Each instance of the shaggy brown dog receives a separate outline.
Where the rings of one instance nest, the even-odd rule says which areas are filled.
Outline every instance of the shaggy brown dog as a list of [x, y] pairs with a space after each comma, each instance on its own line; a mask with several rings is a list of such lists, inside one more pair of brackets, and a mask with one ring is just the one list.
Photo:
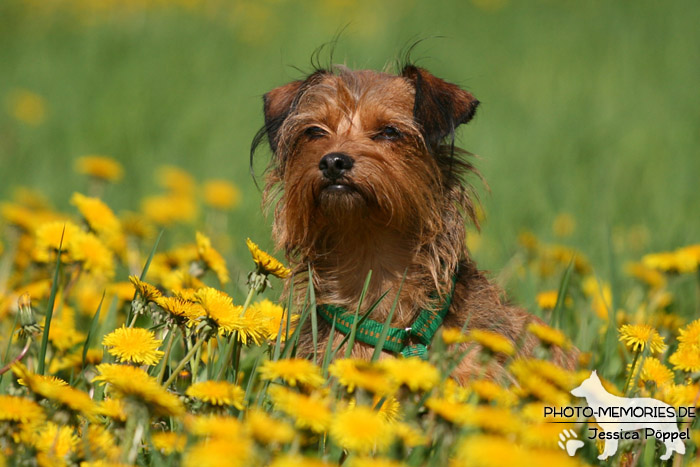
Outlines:
[[[465, 242], [465, 221], [477, 222], [472, 192], [463, 177], [474, 170], [453, 142], [455, 129], [472, 119], [479, 103], [473, 95], [415, 66], [407, 65], [399, 75], [365, 70], [353, 71], [343, 67], [317, 71], [306, 78], [277, 88], [264, 95], [265, 124], [254, 140], [251, 155], [266, 135], [274, 155], [266, 180], [264, 203], [275, 204], [274, 237], [278, 246], [284, 250], [296, 276], [295, 290], [303, 290], [310, 265], [317, 304], [333, 304], [355, 311], [369, 270], [373, 271], [361, 313], [389, 290], [369, 318], [384, 324], [405, 273], [405, 277], [391, 326], [402, 329], [412, 327], [422, 310], [435, 310], [452, 298], [443, 326], [491, 329], [519, 344], [522, 354], [530, 353], [535, 339], [524, 331], [527, 323], [535, 318], [523, 310], [502, 303], [500, 290], [488, 281], [471, 260]], [[476, 347], [461, 362], [454, 374], [461, 381], [481, 371]], [[325, 320], [319, 319], [318, 348], [325, 350], [332, 326]], [[374, 347], [358, 341], [353, 348], [353, 356], [369, 358]], [[300, 353], [312, 353], [311, 331], [302, 333]], [[420, 343], [416, 335], [409, 335], [407, 346]], [[336, 345], [344, 338], [343, 332], [334, 332]], [[497, 364], [490, 370], [494, 378], [500, 369]]]

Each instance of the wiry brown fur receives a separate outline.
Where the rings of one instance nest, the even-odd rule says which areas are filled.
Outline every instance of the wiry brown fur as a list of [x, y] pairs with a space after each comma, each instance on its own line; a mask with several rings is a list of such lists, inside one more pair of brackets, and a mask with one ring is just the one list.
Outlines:
[[[405, 272], [405, 280], [392, 323], [396, 327], [409, 327], [421, 309], [437, 305], [430, 295], [436, 290], [441, 300], [450, 292], [451, 278], [458, 266], [459, 273], [453, 301], [444, 325], [462, 327], [467, 320], [469, 328], [491, 329], [522, 345], [522, 353], [529, 353], [535, 341], [523, 331], [528, 321], [536, 319], [521, 309], [502, 303], [500, 290], [489, 282], [470, 259], [465, 242], [465, 219], [475, 222], [474, 195], [463, 176], [475, 170], [464, 158], [466, 153], [449, 144], [457, 126], [471, 119], [479, 103], [471, 94], [410, 64], [399, 76], [367, 70], [352, 71], [344, 67], [317, 71], [304, 80], [291, 82], [264, 95], [266, 126], [261, 130], [253, 147], [267, 134], [274, 157], [266, 179], [264, 203], [274, 206], [274, 237], [278, 246], [284, 250], [296, 275], [295, 290], [304, 291], [310, 265], [317, 303], [331, 303], [355, 310], [369, 270], [373, 274], [363, 305], [365, 309], [387, 291], [389, 299], [382, 300], [370, 317], [384, 323]], [[341, 180], [353, 189], [338, 193], [327, 189], [329, 182], [318, 168], [323, 155], [338, 152], [349, 155], [355, 163]], [[454, 374], [461, 381], [480, 371], [474, 350], [465, 357]], [[324, 349], [330, 334], [330, 325], [319, 319], [319, 349]], [[311, 332], [304, 332], [300, 341], [300, 353], [307, 355], [312, 351]], [[369, 357], [374, 349], [357, 342], [352, 353], [359, 357]], [[386, 139], [380, 135], [388, 125], [399, 131], [401, 137]], [[493, 377], [499, 376], [500, 366], [496, 364], [490, 371]], [[343, 336], [336, 332], [338, 343]]]

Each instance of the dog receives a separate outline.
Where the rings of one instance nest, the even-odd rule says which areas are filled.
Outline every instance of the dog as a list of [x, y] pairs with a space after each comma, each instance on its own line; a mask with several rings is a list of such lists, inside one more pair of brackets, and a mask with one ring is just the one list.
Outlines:
[[[328, 69], [318, 69], [305, 78], [273, 89], [263, 96], [265, 123], [254, 139], [251, 150], [251, 164], [257, 148], [266, 138], [273, 153], [263, 189], [263, 205], [274, 208], [273, 237], [278, 248], [283, 249], [294, 272], [298, 303], [302, 305], [310, 268], [319, 315], [316, 344], [312, 342], [312, 331], [302, 332], [298, 354], [311, 356], [315, 344], [322, 356], [335, 321], [334, 345], [341, 344], [353, 323], [346, 318], [356, 310], [369, 272], [371, 276], [358, 316], [362, 315], [388, 291], [387, 298], [378, 302], [368, 318], [375, 324], [373, 329], [358, 329], [352, 355], [361, 358], [371, 358], [379, 327], [387, 319], [399, 287], [401, 291], [391, 322], [394, 331], [385, 342], [401, 341], [390, 353], [424, 356], [435, 325], [493, 330], [518, 344], [523, 354], [528, 354], [537, 341], [525, 331], [527, 323], [538, 318], [501, 300], [502, 291], [487, 279], [470, 258], [465, 239], [467, 219], [478, 226], [475, 192], [465, 179], [468, 174], [476, 172], [464, 151], [454, 146], [455, 129], [473, 119], [480, 102], [469, 92], [409, 63], [397, 74], [335, 66]], [[461, 382], [484, 372], [476, 347], [470, 349], [452, 375]], [[431, 325], [429, 332], [416, 331], [417, 320]], [[488, 372], [499, 373], [498, 363]]]
[[[682, 436], [675, 422], [675, 418], [669, 419], [667, 414], [675, 413], [670, 405], [652, 398], [628, 398], [616, 396], [606, 391], [594, 370], [590, 376], [570, 392], [573, 396], [585, 398], [588, 405], [593, 411], [595, 421], [599, 423], [605, 435], [601, 433], [598, 437], [605, 440], [604, 449], [598, 459], [603, 461], [617, 452], [619, 438], [631, 439], [623, 435], [624, 432], [633, 431], [644, 429], [646, 437], [653, 435], [664, 443], [667, 451], [659, 458], [667, 461], [675, 451], [682, 455], [685, 454], [685, 446], [681, 440]], [[627, 415], [615, 416], [611, 409], [619, 410], [623, 408], [629, 410], [637, 410], [641, 415]], [[656, 409], [657, 416], [644, 414], [644, 409]]]

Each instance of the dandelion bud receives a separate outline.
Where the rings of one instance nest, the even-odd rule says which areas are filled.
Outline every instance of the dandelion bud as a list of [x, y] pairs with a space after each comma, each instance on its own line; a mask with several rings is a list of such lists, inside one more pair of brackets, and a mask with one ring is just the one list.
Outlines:
[[37, 323], [31, 307], [31, 296], [27, 293], [23, 293], [18, 300], [18, 306], [20, 318], [20, 335], [23, 337], [31, 337], [32, 335], [41, 331], [41, 327]]
[[262, 273], [255, 271], [248, 273], [248, 279], [247, 284], [249, 288], [255, 290], [258, 294], [263, 292], [267, 287], [271, 287], [271, 283], [269, 279], [267, 274]]

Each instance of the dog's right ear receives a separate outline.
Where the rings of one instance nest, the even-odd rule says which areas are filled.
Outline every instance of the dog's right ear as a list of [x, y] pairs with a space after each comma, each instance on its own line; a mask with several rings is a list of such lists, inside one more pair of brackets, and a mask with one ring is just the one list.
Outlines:
[[280, 128], [290, 112], [295, 102], [297, 96], [304, 82], [303, 80], [297, 80], [280, 87], [274, 89], [263, 96], [264, 107], [265, 127], [271, 149], [276, 154], [279, 140], [278, 135]]

